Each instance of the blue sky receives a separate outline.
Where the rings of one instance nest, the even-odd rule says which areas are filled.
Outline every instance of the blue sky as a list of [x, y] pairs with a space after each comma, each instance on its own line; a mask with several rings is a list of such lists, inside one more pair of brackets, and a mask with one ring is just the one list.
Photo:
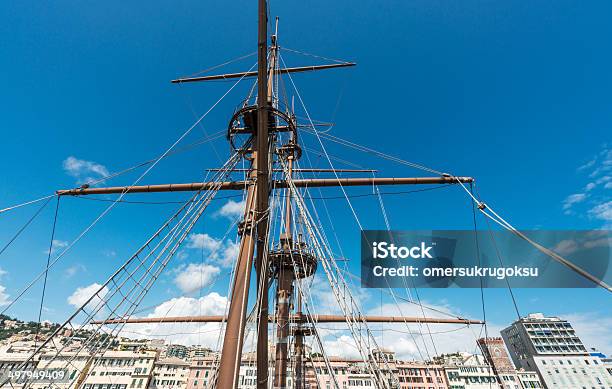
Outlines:
[[[476, 178], [481, 195], [519, 229], [586, 229], [610, 227], [611, 122], [610, 93], [612, 87], [609, 15], [612, 5], [606, 1], [538, 3], [471, 1], [456, 3], [439, 1], [329, 2], [271, 2], [271, 15], [280, 17], [280, 45], [321, 56], [356, 61], [357, 68], [298, 75], [294, 79], [312, 117], [337, 123], [330, 133], [427, 166]], [[61, 1], [50, 3], [22, 1], [0, 3], [2, 44], [0, 67], [2, 78], [0, 113], [4, 150], [0, 157], [0, 208], [42, 196], [103, 173], [117, 171], [160, 154], [232, 85], [225, 82], [176, 86], [168, 81], [255, 51], [256, 2], [91, 2]], [[51, 271], [44, 317], [58, 322], [72, 310], [67, 300], [76, 290], [104, 280], [177, 205], [120, 204]], [[516, 289], [520, 313], [536, 311], [575, 318], [582, 323], [585, 338], [611, 353], [610, 333], [609, 294], [601, 290]], [[471, 208], [467, 198], [458, 187], [429, 192], [384, 197], [393, 229], [436, 229], [471, 228]], [[48, 206], [28, 229], [0, 258], [2, 292], [9, 301], [45, 264], [54, 207]], [[203, 179], [203, 168], [219, 166], [230, 150], [223, 139], [166, 159], [145, 178], [145, 183], [188, 182]], [[109, 203], [70, 198], [62, 200], [56, 237], [59, 245], [70, 241], [102, 211]], [[470, 317], [481, 317], [478, 290], [422, 290], [421, 299]], [[246, 93], [248, 84], [238, 86], [184, 141], [184, 145], [226, 127], [230, 115]], [[358, 254], [358, 228], [344, 200], [328, 200], [344, 253], [354, 261]], [[197, 254], [187, 248], [148, 298], [147, 305], [155, 305], [184, 294], [175, 280], [179, 273], [198, 261]], [[423, 173], [328, 143], [329, 153], [379, 171], [378, 176], [411, 176]], [[516, 317], [506, 290], [487, 290], [487, 317], [497, 326], [507, 325]], [[218, 213], [227, 200], [219, 200], [194, 231], [219, 239], [231, 222]], [[352, 200], [364, 228], [385, 227], [376, 198], [368, 197]], [[3, 245], [36, 209], [33, 205], [0, 216], [0, 241]], [[33, 320], [40, 291], [39, 285], [8, 313]], [[283, 54], [288, 67], [326, 61], [288, 52]], [[256, 58], [250, 57], [221, 69], [226, 72], [249, 69]], [[145, 199], [174, 202], [187, 196], [159, 194]], [[209, 288], [224, 297], [227, 282], [221, 278]], [[374, 294], [363, 301], [367, 308], [377, 310], [381, 299]], [[129, 184], [137, 177], [137, 173], [115, 179], [107, 184]], [[302, 141], [316, 149], [315, 139], [305, 134]], [[313, 154], [313, 165], [325, 167], [325, 160]], [[325, 196], [342, 195], [335, 189], [325, 189]], [[368, 192], [364, 188], [349, 190], [354, 194]], [[145, 196], [135, 195], [129, 199], [144, 200]]]

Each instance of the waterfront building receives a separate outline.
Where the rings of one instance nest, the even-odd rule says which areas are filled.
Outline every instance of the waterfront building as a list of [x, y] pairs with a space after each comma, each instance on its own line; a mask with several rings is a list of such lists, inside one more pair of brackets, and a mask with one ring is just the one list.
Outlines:
[[134, 352], [130, 351], [107, 351], [101, 356], [95, 357], [92, 362], [82, 386], [82, 389], [140, 389], [147, 388], [153, 376], [154, 363], [157, 353], [153, 351]]
[[148, 388], [157, 389], [186, 389], [189, 375], [190, 363], [182, 359], [172, 357], [170, 358], [162, 359], [155, 362], [154, 366], [152, 383]]
[[513, 324], [501, 331], [502, 338], [516, 367], [537, 372], [544, 387], [550, 389], [579, 389], [586, 388], [607, 389], [612, 387], [612, 377], [599, 357], [590, 355], [582, 342], [569, 322], [557, 317], [546, 317], [540, 313], [536, 313], [517, 320]]

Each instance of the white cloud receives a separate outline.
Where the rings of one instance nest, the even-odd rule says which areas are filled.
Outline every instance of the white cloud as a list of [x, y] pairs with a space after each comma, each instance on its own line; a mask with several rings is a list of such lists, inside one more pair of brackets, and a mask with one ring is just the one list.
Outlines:
[[343, 334], [338, 336], [328, 336], [328, 339], [323, 342], [324, 346], [325, 352], [328, 356], [334, 356], [354, 359], [361, 358], [361, 357], [354, 340], [351, 336]]
[[[65, 241], [53, 239], [51, 245], [51, 254], [53, 254], [69, 245], [69, 243]], [[46, 254], [50, 253], [49, 252], [49, 250], [48, 249], [43, 252]]]
[[117, 255], [116, 251], [112, 250], [104, 250], [103, 253], [104, 256], [108, 258], [115, 258]]
[[554, 251], [559, 254], [564, 255], [569, 255], [577, 251], [579, 247], [578, 243], [576, 241], [569, 239], [565, 240], [563, 240], [558, 243], [553, 247], [553, 251]]
[[228, 240], [225, 244], [219, 257], [218, 258], [218, 263], [224, 267], [231, 267], [236, 260], [238, 256], [239, 252], [239, 244]]
[[187, 252], [183, 250], [180, 250], [176, 255], [177, 259], [182, 261], [183, 260], [187, 259], [189, 256]]
[[242, 216], [244, 213], [245, 205], [245, 201], [243, 200], [239, 202], [234, 201], [230, 199], [227, 203], [223, 205], [221, 209], [218, 212], [219, 215], [232, 219]]
[[[304, 293], [311, 308], [313, 314], [321, 313], [328, 314], [342, 314], [341, 308], [332, 290], [328, 280], [323, 271], [321, 270], [315, 274], [310, 286], [310, 280], [303, 281], [309, 286], [304, 288]], [[358, 304], [363, 307], [370, 297], [368, 289], [354, 287], [351, 283], [351, 279], [346, 279], [349, 284], [349, 288], [353, 297]], [[298, 292], [296, 287], [296, 294]], [[347, 302], [349, 301], [347, 296]]]
[[189, 235], [187, 245], [188, 248], [198, 249], [202, 249], [210, 251], [215, 251], [219, 249], [222, 244], [221, 240], [216, 239], [207, 234], [197, 233], [193, 233]]
[[215, 292], [212, 292], [207, 295], [199, 298], [181, 296], [164, 302], [157, 306], [147, 317], [183, 316], [212, 315], [222, 315], [225, 310], [227, 302], [227, 298]]
[[81, 183], [93, 181], [109, 175], [109, 171], [105, 166], [95, 162], [79, 159], [73, 156], [70, 156], [63, 161], [63, 168], [66, 173], [75, 178]]
[[597, 160], [595, 157], [584, 164], [578, 167], [577, 171], [581, 171], [589, 169], [593, 167], [597, 161]]
[[[0, 285], [0, 306], [4, 306], [8, 305], [11, 301], [9, 300], [10, 295], [6, 293], [6, 287], [2, 285]], [[7, 274], [9, 273], [0, 267], [0, 278], [1, 278]]]
[[582, 203], [586, 204], [581, 208], [582, 214], [594, 219], [605, 221], [603, 228], [608, 228], [612, 220], [612, 206], [609, 195], [606, 191], [612, 188], [612, 149], [608, 145], [604, 145], [601, 151], [587, 163], [579, 167], [577, 171], [588, 173], [588, 177], [589, 181], [581, 192], [567, 196], [562, 203], [562, 207], [566, 215], [576, 214], [574, 213], [577, 204]]
[[595, 206], [589, 210], [589, 215], [594, 218], [606, 221], [607, 222], [612, 222], [612, 200], [599, 204]]
[[612, 169], [612, 150], [606, 145], [596, 158], [594, 163], [592, 167], [596, 168], [591, 172], [590, 177], [597, 177], [608, 174]]
[[77, 274], [77, 273], [86, 271], [86, 267], [84, 265], [80, 264], [76, 264], [74, 265], [69, 267], [65, 269], [64, 274], [65, 278], [71, 278]]
[[585, 193], [577, 193], [567, 196], [566, 198], [563, 202], [563, 209], [566, 211], [570, 210], [574, 205], [583, 201], [588, 197]]
[[211, 284], [215, 278], [220, 272], [220, 268], [212, 265], [200, 264], [191, 263], [191, 264], [181, 266], [178, 270], [174, 282], [183, 293], [191, 293]]
[[[166, 323], [160, 324], [149, 323], [145, 324], [129, 324], [124, 327], [121, 334], [130, 337], [137, 337], [160, 338], [164, 339], [169, 343], [178, 343], [186, 345], [194, 345], [198, 344], [208, 348], [218, 349], [218, 342], [222, 332], [220, 323]], [[147, 317], [189, 316], [204, 315], [224, 315], [228, 302], [227, 298], [213, 292], [200, 298], [183, 297], [173, 298], [158, 305]]]
[[11, 302], [9, 298], [11, 296], [7, 293], [6, 292], [6, 287], [1, 285], [0, 286], [0, 306], [5, 306], [9, 304]]
[[[203, 250], [205, 254], [211, 262], [224, 268], [231, 267], [235, 261], [237, 257], [239, 249], [239, 245], [229, 239], [224, 241], [221, 239], [217, 239], [207, 234], [197, 233], [192, 233], [187, 240], [187, 248]], [[187, 258], [183, 255], [183, 259]]]
[[90, 302], [87, 306], [88, 308], [93, 309], [97, 307], [97, 306], [107, 294], [109, 292], [108, 288], [101, 285], [97, 283], [92, 284], [84, 287], [78, 287], [67, 299], [68, 303], [76, 308], [80, 308], [84, 304], [86, 303], [89, 298], [96, 294], [96, 295]]

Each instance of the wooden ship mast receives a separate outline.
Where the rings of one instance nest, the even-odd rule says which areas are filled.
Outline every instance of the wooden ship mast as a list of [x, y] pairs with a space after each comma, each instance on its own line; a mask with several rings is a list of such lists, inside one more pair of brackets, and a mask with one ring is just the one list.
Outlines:
[[[292, 104], [281, 107], [276, 91], [278, 77], [298, 73], [356, 66], [351, 62], [295, 67], [281, 66], [277, 31], [268, 39], [267, 0], [258, 0], [257, 70], [175, 79], [173, 83], [192, 83], [257, 77], [257, 94], [254, 101], [250, 95], [230, 119], [226, 134], [233, 153], [221, 168], [213, 169], [213, 178], [204, 182], [138, 185], [141, 178], [179, 142], [206, 114], [201, 118], [131, 186], [89, 187], [59, 190], [53, 195], [59, 200], [65, 196], [88, 196], [114, 194], [120, 195], [68, 248], [58, 255], [24, 291], [28, 290], [59, 259], [124, 196], [135, 193], [192, 192], [191, 197], [131, 256], [62, 324], [55, 329], [17, 369], [29, 367], [49, 347], [56, 347], [55, 354], [45, 360], [50, 367], [71, 344], [70, 339], [58, 345], [55, 339], [66, 333], [84, 332], [85, 339], [64, 363], [72, 368], [81, 352], [87, 353], [85, 366], [78, 369], [70, 387], [79, 388], [94, 358], [110, 349], [126, 324], [147, 323], [225, 323], [223, 341], [217, 365], [207, 388], [237, 389], [247, 322], [254, 321], [256, 326], [257, 389], [288, 389], [288, 372], [292, 369], [294, 376], [292, 388], [305, 389], [305, 337], [317, 338], [320, 351], [325, 354], [317, 332], [317, 323], [345, 323], [350, 330], [367, 372], [371, 374], [376, 388], [388, 389], [400, 387], [383, 353], [376, 354], [377, 343], [368, 327], [368, 323], [481, 324], [485, 322], [457, 317], [437, 318], [400, 316], [374, 316], [362, 314], [320, 233], [299, 191], [316, 188], [361, 186], [456, 184], [463, 186], [478, 210], [555, 260], [609, 291], [611, 287], [601, 280], [533, 241], [517, 230], [466, 189], [465, 184], [473, 183], [473, 178], [456, 176], [429, 170], [438, 176], [424, 177], [339, 177], [338, 173], [368, 171], [357, 169], [303, 169], [297, 164], [302, 155], [297, 120]], [[244, 212], [237, 229], [240, 241], [229, 294], [229, 307], [225, 315], [205, 316], [133, 317], [136, 310], [213, 199], [218, 191], [246, 191]], [[305, 280], [312, 280], [318, 269], [323, 271], [342, 314], [312, 313], [307, 300]], [[285, 192], [279, 215], [273, 215], [281, 222], [278, 235], [270, 229], [274, 195], [281, 190]], [[303, 178], [302, 173], [332, 172], [335, 178]], [[269, 325], [275, 326], [274, 355], [269, 355]], [[273, 304], [275, 312], [269, 313], [270, 285], [275, 285]], [[245, 179], [229, 180], [230, 173], [244, 171]], [[4, 378], [0, 387], [13, 384], [12, 378]], [[249, 168], [236, 169], [238, 161], [245, 161]], [[33, 383], [26, 380], [18, 383], [25, 389]], [[255, 296], [249, 296], [253, 278], [255, 285]], [[319, 136], [309, 116], [310, 128]], [[329, 370], [337, 388], [338, 383]]]
[[[251, 163], [247, 180], [223, 182], [218, 190], [241, 190], [247, 188], [244, 216], [239, 228], [240, 240], [236, 269], [231, 290], [228, 316], [174, 317], [121, 320], [126, 323], [226, 322], [216, 384], [218, 388], [237, 388], [246, 325], [250, 281], [253, 267], [256, 275], [257, 294], [255, 304], [257, 315], [257, 389], [269, 389], [268, 324], [275, 321], [276, 329], [273, 382], [272, 387], [276, 389], [286, 389], [290, 357], [290, 336], [294, 338], [295, 376], [295, 389], [304, 389], [304, 338], [312, 334], [311, 321], [336, 323], [345, 322], [346, 318], [340, 315], [318, 315], [307, 320], [302, 310], [302, 296], [294, 293], [296, 280], [313, 276], [317, 268], [317, 259], [306, 249], [305, 244], [293, 236], [292, 200], [291, 191], [287, 191], [283, 216], [285, 228], [280, 236], [278, 249], [269, 250], [269, 200], [272, 189], [289, 188], [289, 180], [296, 187], [317, 187], [440, 184], [471, 183], [471, 177], [420, 177], [374, 178], [293, 179], [293, 164], [302, 154], [298, 141], [296, 119], [294, 113], [281, 111], [273, 97], [275, 75], [355, 66], [354, 62], [289, 68], [279, 68], [277, 34], [272, 35], [268, 46], [267, 0], [258, 0], [258, 29], [257, 72], [245, 72], [176, 79], [172, 83], [187, 83], [257, 76], [257, 92], [256, 105], [243, 107], [231, 118], [228, 134], [231, 144], [234, 136], [248, 134], [252, 145], [244, 154]], [[59, 195], [90, 195], [94, 194], [190, 191], [205, 189], [213, 183], [196, 183], [102, 188], [82, 188], [58, 191]], [[419, 317], [365, 316], [363, 320], [374, 323], [408, 323], [482, 324], [481, 321], [456, 318], [443, 319]], [[287, 168], [285, 180], [272, 180], [271, 175], [271, 162], [276, 157], [284, 160]], [[281, 132], [289, 132], [289, 141], [275, 150], [271, 145], [270, 138]], [[268, 288], [276, 280], [275, 303], [275, 316], [269, 315]], [[296, 312], [292, 313], [294, 297], [298, 303]], [[101, 323], [114, 323], [112, 318]]]
[[[312, 277], [317, 268], [317, 260], [306, 248], [304, 242], [296, 241], [293, 235], [292, 200], [291, 191], [287, 191], [283, 216], [285, 229], [279, 236], [279, 249], [269, 250], [269, 200], [272, 189], [288, 188], [290, 179], [295, 187], [322, 187], [390, 185], [449, 184], [473, 182], [471, 177], [433, 177], [298, 179], [293, 179], [293, 163], [302, 156], [297, 135], [297, 122], [293, 112], [281, 112], [273, 97], [275, 75], [355, 66], [354, 62], [289, 68], [279, 68], [277, 34], [272, 35], [268, 46], [268, 13], [266, 0], [258, 0], [258, 29], [257, 72], [245, 72], [176, 79], [172, 83], [187, 83], [257, 76], [257, 92], [256, 105], [243, 107], [231, 119], [228, 132], [230, 143], [234, 136], [249, 134], [251, 147], [245, 150], [245, 156], [251, 163], [247, 180], [222, 182], [218, 190], [241, 190], [247, 188], [244, 216], [239, 228], [240, 240], [236, 269], [231, 290], [228, 316], [147, 318], [122, 320], [125, 323], [226, 322], [216, 384], [218, 388], [237, 388], [246, 325], [250, 281], [253, 267], [256, 275], [257, 294], [255, 304], [257, 315], [257, 389], [267, 389], [269, 385], [268, 324], [275, 321], [276, 329], [273, 382], [272, 387], [276, 389], [286, 389], [290, 356], [290, 336], [294, 338], [295, 368], [295, 389], [304, 389], [304, 337], [312, 334], [311, 320], [318, 322], [344, 322], [346, 318], [340, 315], [318, 315], [307, 320], [302, 310], [301, 294], [294, 295], [296, 279]], [[101, 188], [82, 188], [58, 191], [59, 195], [79, 195], [181, 191], [193, 191], [205, 189], [213, 183], [197, 183]], [[374, 323], [407, 323], [483, 324], [479, 320], [444, 318], [369, 316], [361, 319]], [[272, 180], [271, 175], [271, 162], [275, 156], [285, 161], [287, 168], [285, 180]], [[270, 138], [281, 132], [289, 132], [289, 142], [275, 150], [271, 145]], [[268, 289], [272, 281], [276, 281], [275, 302], [275, 316], [269, 315]], [[297, 311], [292, 312], [294, 296], [297, 301]], [[112, 318], [102, 324], [113, 323]]]
[[[120, 332], [106, 331], [107, 326], [137, 323], [225, 323], [223, 340], [217, 371], [209, 386], [226, 389], [237, 388], [248, 316], [256, 315], [256, 360], [258, 389], [283, 389], [288, 387], [287, 378], [293, 359], [294, 389], [305, 388], [305, 338], [317, 333], [315, 323], [347, 323], [354, 328], [371, 323], [399, 323], [482, 324], [482, 321], [459, 318], [442, 318], [383, 316], [365, 316], [355, 309], [355, 302], [335, 291], [336, 298], [349, 299], [349, 303], [341, 303], [344, 315], [312, 314], [306, 308], [300, 282], [313, 276], [321, 264], [329, 275], [329, 270], [321, 259], [322, 250], [311, 246], [296, 232], [294, 211], [304, 213], [304, 207], [296, 205], [297, 188], [404, 185], [460, 184], [473, 182], [473, 178], [445, 175], [426, 177], [339, 177], [337, 173], [367, 170], [319, 169], [300, 169], [295, 166], [302, 154], [299, 141], [297, 119], [291, 107], [281, 108], [274, 94], [276, 77], [296, 73], [354, 66], [351, 62], [287, 68], [280, 66], [277, 33], [272, 35], [268, 46], [267, 0], [258, 0], [258, 32], [257, 71], [251, 71], [175, 79], [172, 83], [187, 83], [257, 77], [257, 95], [254, 105], [247, 100], [230, 118], [227, 135], [235, 155], [222, 168], [213, 170], [220, 172], [214, 181], [203, 182], [107, 187], [83, 187], [56, 191], [58, 199], [64, 196], [87, 196], [109, 194], [127, 195], [137, 193], [194, 192], [191, 203], [201, 204], [202, 209], [186, 204], [155, 233], [138, 251], [103, 284], [101, 288], [44, 342], [25, 363], [42, 350], [63, 330], [75, 328], [76, 318], [81, 316], [100, 333], [113, 335]], [[133, 318], [132, 314], [159, 274], [148, 268], [140, 279], [136, 279], [139, 270], [161, 246], [169, 258], [159, 264], [160, 273], [217, 191], [246, 191], [244, 213], [238, 228], [240, 242], [230, 294], [227, 315], [150, 318]], [[277, 190], [286, 190], [281, 218], [283, 227], [278, 237], [272, 237], [270, 231], [270, 196]], [[226, 180], [239, 159], [247, 160], [246, 179], [237, 181]], [[332, 172], [336, 178], [293, 178], [296, 172]], [[108, 338], [91, 337], [93, 355], [109, 347]], [[394, 387], [387, 378], [370, 365], [377, 387], [384, 388]], [[105, 307], [110, 307], [113, 296], [122, 296], [105, 320], [99, 320], [97, 314]], [[270, 324], [275, 326], [274, 355], [269, 355], [268, 329]], [[165, 231], [178, 241], [175, 246], [154, 245], [156, 239], [163, 242]], [[273, 315], [269, 313], [269, 287], [276, 284]], [[253, 273], [257, 287], [254, 302], [249, 293]], [[364, 360], [373, 363], [373, 353], [371, 349], [362, 354]], [[185, 222], [184, 232], [179, 233], [171, 224]], [[122, 290], [129, 281], [136, 285], [125, 294]], [[88, 308], [97, 298], [101, 300], [100, 308]], [[138, 287], [142, 289], [135, 297], [127, 298]], [[254, 304], [253, 314], [246, 312], [250, 302]], [[146, 283], [142, 280], [150, 275], [151, 281]], [[280, 179], [273, 175], [279, 172], [283, 173]], [[274, 372], [269, 373], [272, 358]], [[116, 307], [126, 307], [124, 314]], [[192, 211], [191, 219], [183, 219]], [[111, 289], [108, 293], [103, 288]]]

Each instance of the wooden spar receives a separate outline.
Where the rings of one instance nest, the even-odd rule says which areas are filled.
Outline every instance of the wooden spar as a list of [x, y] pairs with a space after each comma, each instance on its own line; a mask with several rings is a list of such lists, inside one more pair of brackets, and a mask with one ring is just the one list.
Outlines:
[[[321, 168], [323, 169], [315, 168], [300, 168], [296, 169], [293, 169], [293, 172], [300, 173], [362, 173], [377, 173], [379, 170], [371, 169], [329, 169]], [[230, 171], [235, 172], [248, 172], [250, 169], [240, 168], [235, 168]], [[225, 170], [218, 168], [209, 168], [204, 171], [220, 171]], [[275, 172], [284, 172], [284, 169], [270, 169]]]
[[[475, 180], [470, 177], [452, 177], [442, 176], [440, 177], [414, 177], [380, 178], [373, 177], [364, 178], [296, 179], [292, 180], [296, 187], [320, 187], [349, 186], [392, 185], [419, 185], [442, 184], [470, 183]], [[57, 195], [62, 196], [70, 195], [75, 196], [102, 194], [139, 193], [162, 192], [178, 192], [195, 191], [212, 188], [215, 183], [209, 182], [195, 182], [193, 183], [170, 184], [135, 186], [103, 187], [85, 188], [79, 188], [55, 191]], [[220, 190], [244, 190], [247, 185], [246, 181], [227, 181], [220, 184]], [[288, 183], [284, 180], [273, 181], [272, 187], [279, 188], [286, 188]]]
[[[226, 317], [218, 315], [211, 315], [207, 316], [194, 316], [133, 318], [123, 318], [111, 319], [100, 321], [92, 321], [91, 324], [117, 324], [124, 323], [128, 324], [167, 323], [212, 323], [225, 321]], [[460, 318], [403, 317], [401, 316], [363, 316], [364, 320], [369, 323], [405, 323], [450, 324], [480, 325], [485, 323], [483, 321]], [[347, 319], [341, 315], [328, 315], [320, 314], [312, 316], [312, 321], [318, 323], [344, 323]], [[308, 323], [307, 316], [294, 314], [290, 316], [292, 322], [297, 322]], [[268, 316], [268, 322], [276, 325], [274, 316]]]
[[[251, 271], [256, 240], [255, 221], [256, 215], [255, 211], [257, 184], [255, 180], [256, 167], [250, 174], [253, 180], [248, 187], [239, 252], [230, 297], [230, 304], [223, 342], [223, 352], [221, 356], [218, 375], [218, 388], [236, 388], [241, 359], [245, 324], [247, 316], [246, 312], [248, 301]], [[257, 158], [255, 158], [253, 164], [257, 164]]]
[[[181, 78], [170, 81], [173, 83], [177, 83], [198, 82], [202, 81], [225, 80], [245, 77], [254, 77], [259, 74], [255, 70], [250, 72], [246, 72], [232, 73], [217, 75], [204, 76], [188, 78]], [[345, 63], [322, 65], [306, 66], [300, 67], [284, 68], [277, 70], [277, 73], [285, 74], [290, 73], [295, 73], [322, 70], [336, 68], [356, 66], [356, 63], [349, 62]]]

